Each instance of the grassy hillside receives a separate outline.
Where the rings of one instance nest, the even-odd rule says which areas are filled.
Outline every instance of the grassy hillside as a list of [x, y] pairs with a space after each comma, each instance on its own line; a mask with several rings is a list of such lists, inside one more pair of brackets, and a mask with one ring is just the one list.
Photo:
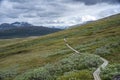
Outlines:
[[[0, 78], [4, 80], [42, 80], [68, 80], [71, 78], [73, 78], [77, 80], [93, 80], [92, 72], [99, 66], [102, 62], [97, 55], [99, 55], [105, 58], [110, 62], [109, 65], [116, 65], [120, 63], [120, 34], [120, 14], [112, 16], [111, 16], [107, 18], [103, 19], [93, 22], [80, 26], [66, 30], [40, 37], [33, 38], [33, 37], [28, 38], [24, 39], [16, 39], [4, 40], [0, 40]], [[63, 40], [66, 37], [70, 45], [84, 54], [80, 56], [78, 55], [73, 55], [74, 52], [73, 52], [65, 46], [65, 44]], [[101, 74], [102, 75], [104, 80], [110, 80], [111, 78], [109, 79]], [[106, 73], [103, 72], [104, 75], [109, 75], [110, 72]], [[111, 76], [115, 76], [116, 71], [111, 75]], [[50, 73], [54, 71], [54, 74]]]

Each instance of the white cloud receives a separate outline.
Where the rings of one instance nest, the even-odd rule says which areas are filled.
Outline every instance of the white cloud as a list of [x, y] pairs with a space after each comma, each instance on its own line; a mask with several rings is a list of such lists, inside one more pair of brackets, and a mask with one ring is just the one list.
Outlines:
[[[120, 5], [118, 4], [116, 4], [102, 3], [91, 4], [87, 3], [85, 4], [84, 1], [82, 0], [83, 2], [77, 2], [77, 3], [73, 0], [50, 0], [52, 1], [46, 0], [38, 0], [32, 1], [34, 0], [29, 0], [29, 3], [28, 0], [3, 0], [1, 4], [0, 5], [0, 21], [1, 23], [5, 22], [9, 22], [22, 21], [29, 22], [35, 25], [51, 26], [62, 27], [74, 25], [79, 24], [85, 22], [83, 21], [95, 20], [111, 15], [118, 13], [120, 13]], [[89, 4], [90, 5], [85, 5], [87, 4]], [[87, 1], [89, 0], [84, 0]], [[113, 0], [109, 0], [111, 1]]]
[[81, 20], [82, 18], [82, 22], [88, 21], [97, 20], [96, 17], [88, 15], [84, 15], [86, 16], [82, 16]]

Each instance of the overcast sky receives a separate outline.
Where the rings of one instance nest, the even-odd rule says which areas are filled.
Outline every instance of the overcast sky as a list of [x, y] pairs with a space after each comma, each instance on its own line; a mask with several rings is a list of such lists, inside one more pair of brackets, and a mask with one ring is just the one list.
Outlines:
[[120, 0], [0, 0], [0, 24], [3, 23], [10, 23], [18, 21], [21, 22], [28, 22], [34, 25], [47, 26], [63, 27], [68, 26], [74, 25], [82, 23], [86, 21], [93, 20], [95, 20], [115, 14], [120, 13]]

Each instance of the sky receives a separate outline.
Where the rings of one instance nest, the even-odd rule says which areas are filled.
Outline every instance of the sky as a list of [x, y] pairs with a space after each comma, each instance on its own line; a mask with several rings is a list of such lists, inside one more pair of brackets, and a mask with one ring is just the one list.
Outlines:
[[120, 0], [0, 0], [0, 24], [5, 23], [12, 23], [17, 21], [20, 22], [28, 22], [34, 25], [41, 26], [54, 27], [52, 26], [61, 28], [74, 25], [83, 23], [87, 21], [96, 20], [112, 15], [119, 13], [120, 13]]

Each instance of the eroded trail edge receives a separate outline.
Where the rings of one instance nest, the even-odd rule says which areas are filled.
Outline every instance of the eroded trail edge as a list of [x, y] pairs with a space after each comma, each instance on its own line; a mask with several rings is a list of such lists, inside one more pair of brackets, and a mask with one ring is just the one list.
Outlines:
[[[93, 73], [94, 80], [101, 80], [100, 76], [101, 68], [104, 69], [105, 69], [109, 62], [105, 59], [101, 57], [100, 58], [103, 62], [103, 64], [98, 67]], [[66, 39], [64, 38], [65, 45], [73, 51], [78, 54], [79, 54], [81, 53], [69, 45]]]

